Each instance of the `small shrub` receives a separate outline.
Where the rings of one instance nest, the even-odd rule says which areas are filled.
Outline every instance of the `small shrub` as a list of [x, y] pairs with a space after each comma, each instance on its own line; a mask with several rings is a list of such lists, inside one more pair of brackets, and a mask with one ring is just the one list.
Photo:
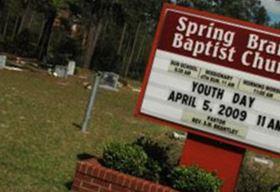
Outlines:
[[146, 167], [147, 171], [144, 177], [147, 179], [157, 182], [162, 181], [160, 182], [164, 182], [167, 180], [166, 176], [171, 173], [170, 172], [172, 165], [168, 162], [169, 158], [169, 157], [168, 153], [170, 149], [169, 147], [159, 143], [155, 141], [148, 137], [140, 137], [133, 143], [143, 148], [148, 157], [148, 161]]
[[272, 192], [280, 192], [280, 185], [276, 185], [278, 186], [273, 187], [271, 191]]
[[140, 138], [132, 144], [112, 143], [106, 146], [104, 150], [103, 155], [102, 164], [107, 167], [120, 171], [124, 173], [139, 177], [163, 184], [169, 184], [175, 189], [180, 190], [183, 192], [218, 192], [221, 185], [221, 181], [213, 174], [207, 172], [197, 167], [184, 168], [182, 167], [176, 168], [174, 169], [172, 165], [167, 163], [168, 159], [167, 153], [170, 149], [168, 147], [161, 145], [148, 138]]
[[159, 163], [159, 162], [154, 160], [150, 158], [148, 158], [146, 165], [145, 164], [146, 169], [143, 175], [143, 178], [156, 182], [162, 181], [161, 180], [163, 169], [162, 167]]
[[169, 147], [161, 145], [157, 142], [156, 142], [152, 139], [148, 137], [139, 137], [134, 143], [134, 144], [139, 146], [143, 148], [143, 150], [147, 153], [148, 157], [149, 157], [154, 160], [157, 161], [162, 164], [166, 164], [166, 161], [167, 163], [169, 157], [168, 156]]
[[104, 166], [135, 176], [142, 177], [146, 171], [146, 166], [148, 158], [147, 155], [141, 147], [135, 145], [127, 144], [115, 143], [111, 143], [105, 147], [103, 154], [103, 157], [102, 162]]
[[267, 192], [271, 191], [271, 186], [273, 186], [275, 182], [274, 174], [271, 173], [270, 169], [257, 164], [251, 164], [253, 165], [248, 165], [243, 167], [241, 171], [238, 184], [237, 189], [238, 192]]
[[178, 167], [173, 170], [170, 176], [171, 184], [173, 188], [179, 190], [183, 192], [219, 192], [222, 184], [221, 180], [213, 174], [205, 171], [195, 166], [191, 166], [193, 167], [186, 168], [182, 167]]

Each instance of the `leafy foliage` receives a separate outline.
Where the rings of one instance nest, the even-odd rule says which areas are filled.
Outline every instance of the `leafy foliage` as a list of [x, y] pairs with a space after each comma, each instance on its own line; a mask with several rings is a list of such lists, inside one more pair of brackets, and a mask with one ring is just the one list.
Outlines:
[[48, 62], [54, 65], [65, 65], [67, 64], [69, 60], [77, 60], [80, 53], [81, 52], [79, 44], [77, 41], [69, 36], [65, 36], [61, 30], [58, 30], [52, 35], [56, 37], [54, 41], [51, 42], [50, 48], [48, 52]]
[[266, 10], [263, 5], [262, 5], [260, 0], [233, 0], [235, 1], [229, 0], [179, 0], [178, 3], [179, 4], [186, 6], [191, 6], [198, 9], [208, 11], [219, 14], [234, 18], [243, 20], [259, 24], [263, 24], [267, 25], [269, 21], [269, 17]]
[[172, 169], [176, 165], [171, 165], [168, 160], [169, 158], [168, 154], [169, 150], [169, 147], [161, 145], [149, 138], [141, 137], [131, 144], [127, 144], [113, 143], [107, 146], [104, 151], [102, 161], [105, 166], [111, 168], [136, 176], [138, 176], [155, 182], [168, 183], [167, 175], [169, 175]]
[[7, 38], [0, 44], [2, 44], [0, 50], [7, 51], [16, 55], [26, 57], [30, 57], [34, 56], [33, 48], [30, 42], [31, 42], [30, 40], [32, 37], [32, 33], [28, 30], [23, 30], [22, 32], [15, 37], [15, 39]]
[[276, 23], [275, 23], [270, 26], [276, 29], [280, 29], [280, 22]]
[[176, 189], [181, 190], [184, 192], [203, 191], [204, 192], [218, 192], [221, 185], [221, 181], [214, 175], [203, 170], [197, 167], [193, 167], [187, 168], [179, 167], [174, 169], [175, 165], [171, 165], [168, 161], [169, 158], [168, 155], [169, 148], [165, 146], [162, 146], [149, 138], [141, 137], [132, 144], [128, 144], [112, 143], [105, 148], [102, 161], [104, 166], [129, 174], [147, 179], [155, 182], [159, 182], [163, 184], [169, 184]]
[[158, 181], [167, 182], [167, 176], [170, 172], [173, 166], [175, 166], [169, 163], [169, 155], [168, 153], [171, 147], [167, 146], [161, 145], [152, 139], [148, 137], [141, 137], [139, 138], [138, 138], [134, 144], [135, 144], [142, 147], [148, 156], [147, 171], [145, 175], [145, 178], [155, 181]]
[[209, 173], [195, 166], [194, 166], [187, 168], [183, 167], [179, 167], [174, 169], [170, 176], [172, 187], [183, 192], [219, 192], [222, 184], [221, 180], [211, 173]]
[[32, 56], [32, 51], [33, 49], [30, 43], [32, 41], [30, 41], [32, 36], [31, 32], [28, 30], [23, 30], [20, 34], [16, 36], [14, 43], [16, 54], [22, 56]]
[[[50, 41], [56, 40], [52, 34], [54, 31], [54, 25], [62, 11], [66, 14], [69, 25], [78, 24], [80, 32], [77, 36], [79, 49], [79, 57], [84, 66], [102, 70], [119, 72], [121, 74], [127, 74], [131, 77], [139, 79], [143, 76], [145, 66], [153, 36], [158, 21], [160, 10], [162, 6], [162, 1], [158, 0], [141, 1], [135, 0], [0, 0], [0, 29], [4, 31], [7, 22], [8, 23], [7, 32], [3, 32], [3, 37], [0, 38], [4, 39], [10, 43], [13, 40], [11, 31], [15, 31], [19, 33], [26, 28], [31, 30], [37, 38], [27, 44], [31, 44], [36, 51], [36, 57], [42, 59], [45, 57], [53, 57], [53, 53], [47, 51], [54, 49]], [[269, 18], [266, 10], [262, 5], [260, 0], [176, 0], [177, 4], [215, 13], [260, 24], [269, 25]], [[138, 24], [141, 24], [141, 33], [137, 35], [136, 31]], [[271, 24], [272, 27], [279, 28], [279, 24]], [[42, 15], [42, 18], [36, 18], [35, 13]], [[102, 26], [100, 32], [98, 32], [98, 26]], [[15, 52], [14, 49], [8, 49], [9, 52]], [[64, 37], [70, 34], [64, 33]], [[127, 30], [123, 30], [125, 25]], [[119, 40], [123, 37], [123, 41]], [[62, 59], [67, 60], [67, 58]]]
[[280, 192], [280, 185], [278, 185], [276, 186], [272, 189], [272, 192]]
[[237, 191], [240, 192], [265, 192], [270, 191], [271, 187], [272, 185], [273, 187], [274, 179], [272, 174], [271, 176], [269, 169], [261, 166], [258, 164], [251, 164], [253, 165], [248, 165], [243, 167], [239, 178], [239, 182], [237, 187]]
[[107, 146], [106, 147], [103, 153], [103, 157], [102, 161], [104, 165], [106, 167], [115, 169], [124, 173], [130, 174], [132, 175], [142, 177], [146, 170], [145, 164], [146, 165], [148, 158], [146, 154], [142, 148], [138, 146], [134, 145], [125, 144], [117, 143], [112, 143]]

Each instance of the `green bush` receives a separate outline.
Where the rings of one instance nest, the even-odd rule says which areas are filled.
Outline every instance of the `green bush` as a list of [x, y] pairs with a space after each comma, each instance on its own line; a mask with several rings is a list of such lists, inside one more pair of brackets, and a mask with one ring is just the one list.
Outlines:
[[277, 186], [272, 189], [272, 192], [280, 192], [280, 185]]
[[140, 137], [133, 143], [143, 148], [148, 157], [148, 161], [146, 167], [146, 172], [144, 176], [144, 178], [157, 182], [161, 181], [162, 182], [166, 182], [167, 178], [166, 177], [170, 172], [171, 168], [173, 167], [169, 162], [169, 154], [170, 149], [169, 147], [159, 143], [148, 137]]
[[149, 157], [145, 166], [145, 168], [146, 168], [144, 173], [142, 177], [148, 180], [156, 182], [160, 182], [161, 180], [162, 175], [163, 171], [163, 169], [161, 165], [160, 166], [159, 162], [154, 160], [150, 158]]
[[172, 187], [183, 192], [219, 192], [222, 184], [221, 180], [218, 177], [211, 173], [209, 173], [195, 166], [193, 166], [188, 168], [182, 167], [178, 167], [173, 170], [170, 176], [170, 179]]
[[130, 174], [134, 176], [139, 176], [146, 179], [156, 182], [162, 181], [165, 179], [166, 175], [170, 173], [166, 171], [169, 164], [167, 162], [168, 157], [167, 154], [168, 148], [161, 146], [157, 143], [148, 138], [140, 137], [137, 141], [132, 144], [127, 144], [113, 143], [107, 146], [106, 147], [103, 154], [103, 164], [107, 167], [111, 168]]
[[168, 164], [168, 157], [167, 153], [170, 148], [162, 146], [148, 138], [141, 138], [132, 144], [112, 143], [106, 146], [104, 150], [103, 155], [102, 164], [106, 167], [114, 169], [124, 173], [139, 177], [163, 184], [169, 184], [175, 189], [179, 190], [183, 192], [219, 192], [222, 182], [213, 174], [207, 172], [197, 167], [193, 167], [187, 168], [180, 167], [173, 169], [174, 165]]
[[115, 143], [111, 143], [105, 147], [103, 154], [103, 157], [102, 162], [104, 166], [135, 176], [142, 177], [146, 172], [146, 166], [148, 159], [147, 155], [142, 148], [136, 145], [127, 144]]
[[265, 192], [274, 191], [270, 189], [272, 185], [273, 186], [277, 180], [275, 182], [275, 176], [274, 172], [270, 170], [270, 168], [256, 164], [248, 164], [242, 168], [239, 178], [239, 183], [238, 181], [237, 190], [239, 192]]

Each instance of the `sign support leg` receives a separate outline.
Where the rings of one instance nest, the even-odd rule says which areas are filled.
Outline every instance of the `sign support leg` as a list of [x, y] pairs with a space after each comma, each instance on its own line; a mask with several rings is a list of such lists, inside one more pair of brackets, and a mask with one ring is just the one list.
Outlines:
[[88, 103], [86, 112], [84, 118], [81, 131], [84, 133], [86, 133], [89, 122], [90, 124], [90, 119], [92, 115], [92, 112], [93, 108], [96, 98], [97, 90], [98, 92], [99, 83], [101, 79], [102, 74], [101, 73], [97, 73], [96, 78], [95, 76], [95, 80], [94, 82], [94, 78], [93, 76], [94, 87], [92, 88]]
[[219, 178], [223, 179], [223, 186], [221, 192], [234, 192], [237, 182], [239, 175], [240, 170], [245, 154], [246, 150], [242, 148], [237, 147], [223, 143], [210, 139], [195, 135], [189, 134], [185, 144], [180, 164], [186, 166], [196, 165], [206, 170], [211, 172], [215, 172]]

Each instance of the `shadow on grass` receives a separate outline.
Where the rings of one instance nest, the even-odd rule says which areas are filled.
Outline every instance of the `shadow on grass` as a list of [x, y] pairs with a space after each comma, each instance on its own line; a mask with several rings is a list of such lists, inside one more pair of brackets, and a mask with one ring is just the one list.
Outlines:
[[78, 129], [81, 130], [82, 126], [80, 124], [76, 123], [72, 123], [73, 126]]
[[81, 161], [90, 159], [95, 158], [97, 159], [97, 157], [87, 153], [82, 153], [77, 155], [77, 160]]
[[[91, 159], [93, 158], [98, 159], [97, 157], [87, 153], [82, 153], [77, 155], [77, 160], [80, 161]], [[68, 181], [70, 182], [67, 182], [63, 185], [65, 186], [67, 190], [71, 191], [71, 186], [72, 188], [73, 181]]]
[[72, 186], [73, 182], [74, 181], [71, 181], [64, 184], [64, 185], [68, 191], [71, 191]]

